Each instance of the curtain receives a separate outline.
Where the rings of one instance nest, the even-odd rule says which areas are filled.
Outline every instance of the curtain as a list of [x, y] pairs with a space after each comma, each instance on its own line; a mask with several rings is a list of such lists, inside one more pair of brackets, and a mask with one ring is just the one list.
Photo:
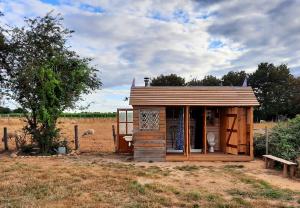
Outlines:
[[184, 110], [182, 107], [179, 111], [178, 127], [177, 132], [178, 130], [176, 140], [176, 150], [183, 150], [184, 142], [184, 119], [183, 121], [184, 117]]

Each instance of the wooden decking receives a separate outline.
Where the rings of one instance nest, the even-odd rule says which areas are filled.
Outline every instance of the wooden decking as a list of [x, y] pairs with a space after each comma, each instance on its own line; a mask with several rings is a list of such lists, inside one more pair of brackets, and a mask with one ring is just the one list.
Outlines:
[[166, 157], [166, 161], [218, 161], [237, 162], [243, 162], [250, 161], [252, 160], [251, 156], [247, 155], [233, 155], [221, 153], [213, 153], [201, 154], [195, 153], [188, 156], [188, 157], [182, 154], [167, 154]]

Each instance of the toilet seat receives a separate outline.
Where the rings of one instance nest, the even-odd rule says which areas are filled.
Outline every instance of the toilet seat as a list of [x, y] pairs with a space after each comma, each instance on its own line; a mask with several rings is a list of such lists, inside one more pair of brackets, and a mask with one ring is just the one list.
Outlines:
[[208, 132], [207, 135], [207, 141], [209, 145], [209, 152], [214, 152], [214, 147], [216, 143], [215, 140], [215, 134], [212, 132]]

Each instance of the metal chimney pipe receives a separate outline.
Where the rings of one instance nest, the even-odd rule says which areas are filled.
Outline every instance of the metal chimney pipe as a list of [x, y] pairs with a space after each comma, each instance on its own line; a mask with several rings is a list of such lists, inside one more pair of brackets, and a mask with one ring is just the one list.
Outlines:
[[150, 78], [149, 77], [145, 77], [144, 79], [145, 85], [145, 87], [149, 87], [149, 82]]

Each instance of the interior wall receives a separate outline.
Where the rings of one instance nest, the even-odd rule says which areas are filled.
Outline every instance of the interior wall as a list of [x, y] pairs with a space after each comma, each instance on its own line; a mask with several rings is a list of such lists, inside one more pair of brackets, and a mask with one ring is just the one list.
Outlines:
[[[221, 151], [220, 136], [220, 109], [215, 107], [211, 107], [213, 108], [207, 108], [206, 111], [206, 130], [207, 134], [210, 132], [214, 133], [215, 137], [215, 140], [216, 144], [214, 149], [216, 150], [214, 151]], [[209, 147], [208, 143], [207, 144]]]

